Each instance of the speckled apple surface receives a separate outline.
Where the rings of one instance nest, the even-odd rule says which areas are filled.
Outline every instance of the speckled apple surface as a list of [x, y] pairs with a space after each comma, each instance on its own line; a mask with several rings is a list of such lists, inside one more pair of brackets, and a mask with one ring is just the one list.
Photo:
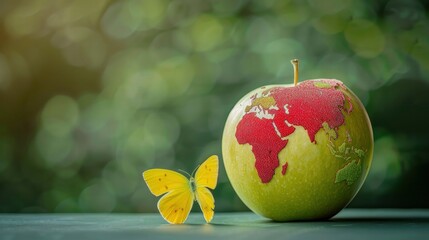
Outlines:
[[224, 164], [229, 179], [234, 189], [243, 202], [254, 212], [265, 217], [278, 221], [309, 220], [325, 219], [333, 216], [346, 206], [354, 197], [362, 185], [370, 168], [373, 152], [373, 135], [369, 118], [361, 102], [342, 82], [332, 79], [316, 79], [301, 82], [297, 85], [272, 85], [259, 88], [244, 96], [235, 106], [228, 117], [223, 134], [222, 147]]

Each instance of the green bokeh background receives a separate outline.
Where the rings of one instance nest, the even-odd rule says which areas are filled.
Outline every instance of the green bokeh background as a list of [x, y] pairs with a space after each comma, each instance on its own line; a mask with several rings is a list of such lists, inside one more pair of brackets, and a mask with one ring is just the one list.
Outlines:
[[[341, 80], [358, 95], [366, 107], [372, 121], [375, 135], [375, 150], [372, 168], [365, 184], [350, 207], [429, 207], [429, 158], [428, 121], [429, 111], [429, 3], [422, 0], [379, 0], [369, 1], [347, 0], [234, 0], [115, 0], [36, 0], [28, 1], [2, 0], [0, 7], [0, 212], [155, 212], [157, 199], [148, 190], [141, 177], [142, 171], [153, 167], [191, 171], [211, 154], [221, 155], [221, 135], [228, 113], [239, 99], [248, 92], [263, 85], [292, 82], [291, 58], [300, 58], [300, 79], [323, 78], [336, 78]], [[214, 191], [217, 211], [239, 211], [247, 209], [233, 191], [221, 165], [218, 188]]]

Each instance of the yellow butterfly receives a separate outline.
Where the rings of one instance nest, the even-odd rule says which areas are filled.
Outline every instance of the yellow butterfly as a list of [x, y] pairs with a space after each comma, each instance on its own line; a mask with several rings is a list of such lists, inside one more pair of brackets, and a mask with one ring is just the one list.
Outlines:
[[219, 162], [217, 155], [212, 155], [204, 163], [199, 166], [195, 173], [195, 177], [189, 176], [189, 179], [177, 172], [165, 169], [151, 169], [143, 172], [143, 178], [152, 194], [156, 196], [166, 194], [157, 202], [158, 209], [164, 219], [171, 224], [180, 224], [185, 222], [191, 210], [194, 201], [198, 202], [203, 213], [205, 219], [208, 224], [211, 221], [214, 215], [214, 207], [215, 207], [213, 195], [208, 188], [215, 189], [217, 183]]

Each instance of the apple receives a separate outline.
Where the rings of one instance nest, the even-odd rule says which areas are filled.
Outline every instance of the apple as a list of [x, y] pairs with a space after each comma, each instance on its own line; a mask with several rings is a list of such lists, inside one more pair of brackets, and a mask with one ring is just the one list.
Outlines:
[[222, 146], [223, 159], [228, 178], [237, 194], [247, 207], [258, 214], [276, 221], [289, 221], [329, 219], [343, 209], [353, 198], [361, 187], [369, 171], [373, 154], [373, 134], [370, 120], [363, 105], [356, 95], [339, 80], [331, 79], [315, 79], [298, 82], [298, 59], [292, 61], [294, 68], [294, 84], [284, 85], [270, 85], [261, 87], [250, 92], [237, 103], [228, 116], [223, 133]]

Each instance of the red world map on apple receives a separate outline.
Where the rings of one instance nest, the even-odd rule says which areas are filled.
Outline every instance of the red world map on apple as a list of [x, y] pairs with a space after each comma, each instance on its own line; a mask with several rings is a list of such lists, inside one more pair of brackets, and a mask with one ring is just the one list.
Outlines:
[[[258, 175], [263, 183], [269, 183], [275, 174], [275, 169], [279, 167], [280, 163], [278, 153], [287, 146], [289, 139], [286, 138], [293, 133], [297, 126], [301, 126], [307, 131], [309, 138], [312, 143], [316, 144], [315, 136], [318, 131], [324, 127], [322, 125], [325, 121], [331, 129], [335, 129], [344, 124], [344, 112], [350, 113], [352, 109], [350, 98], [348, 100], [347, 110], [345, 106], [346, 98], [341, 90], [344, 86], [341, 81], [326, 79], [315, 81], [304, 81], [294, 87], [275, 87], [265, 91], [261, 96], [253, 95], [251, 105], [246, 107], [246, 112], [237, 126], [235, 135], [239, 144], [248, 144], [252, 146], [252, 151], [256, 160], [255, 165]], [[282, 167], [282, 175], [286, 174], [288, 163], [286, 162]]]

